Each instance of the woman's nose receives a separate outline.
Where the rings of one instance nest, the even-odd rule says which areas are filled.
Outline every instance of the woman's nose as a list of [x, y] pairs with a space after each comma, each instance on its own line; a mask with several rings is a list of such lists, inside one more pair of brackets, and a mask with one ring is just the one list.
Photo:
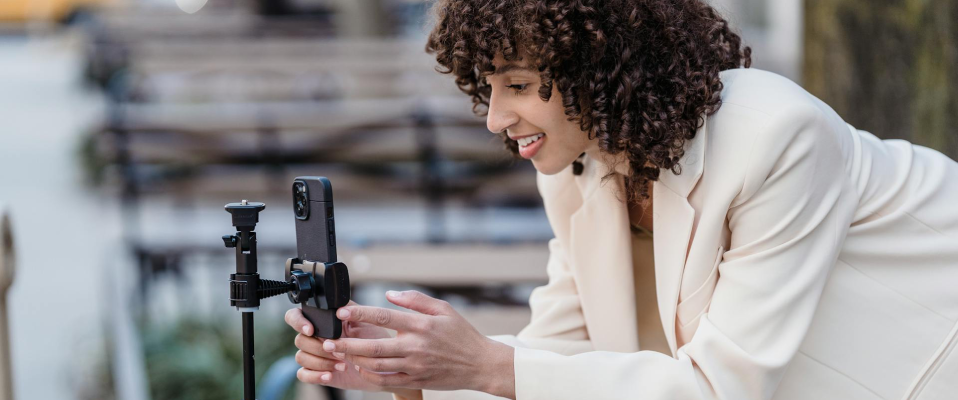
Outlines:
[[518, 115], [513, 111], [496, 106], [495, 103], [490, 102], [489, 111], [487, 115], [487, 128], [494, 133], [505, 133], [506, 130], [518, 123], [519, 119]]

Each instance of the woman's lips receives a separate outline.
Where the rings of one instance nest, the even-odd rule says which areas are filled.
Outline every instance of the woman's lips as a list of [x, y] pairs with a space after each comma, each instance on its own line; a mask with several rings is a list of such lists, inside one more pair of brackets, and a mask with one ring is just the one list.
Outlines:
[[535, 142], [528, 145], [524, 147], [520, 146], [519, 151], [520, 156], [526, 159], [530, 159], [534, 157], [542, 146], [547, 137], [548, 136], [544, 135]]

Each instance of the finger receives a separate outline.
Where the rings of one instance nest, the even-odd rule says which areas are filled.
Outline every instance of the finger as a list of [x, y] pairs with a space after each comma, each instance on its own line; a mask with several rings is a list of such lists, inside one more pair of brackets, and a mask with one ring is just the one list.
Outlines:
[[413, 314], [383, 308], [366, 306], [352, 306], [348, 307], [340, 308], [336, 315], [343, 321], [362, 322], [382, 327], [399, 331], [407, 331], [411, 330], [416, 326], [417, 322], [420, 317]]
[[309, 336], [313, 334], [314, 330], [310, 321], [305, 318], [300, 308], [292, 308], [286, 312], [284, 319], [286, 323], [299, 333]]
[[[345, 369], [345, 365], [343, 361], [320, 357], [300, 350], [295, 355], [296, 362], [301, 366], [310, 370], [317, 371], [328, 371], [339, 370], [341, 371]], [[343, 366], [337, 368], [337, 364], [343, 364]]]
[[331, 359], [343, 359], [342, 355], [339, 357], [324, 350], [323, 343], [326, 339], [319, 339], [299, 334], [294, 340], [294, 344], [298, 349], [316, 356]]
[[407, 365], [408, 361], [404, 358], [376, 358], [360, 356], [353, 356], [351, 355], [346, 357], [348, 361], [362, 368], [375, 372], [385, 373], [398, 372], [407, 372]]
[[388, 291], [386, 294], [387, 299], [395, 305], [429, 315], [447, 315], [452, 312], [452, 308], [449, 303], [443, 300], [433, 298], [417, 291]]
[[358, 355], [362, 356], [380, 358], [405, 356], [406, 352], [401, 349], [396, 339], [392, 338], [384, 339], [365, 339], [342, 338], [335, 340], [327, 340], [324, 344], [324, 350], [328, 352], [336, 352], [343, 353], [347, 355]]
[[366, 381], [380, 387], [409, 387], [409, 385], [412, 381], [412, 377], [405, 373], [400, 372], [396, 373], [378, 373], [361, 368], [358, 368], [361, 377]]
[[311, 384], [315, 384], [326, 385], [330, 383], [332, 379], [332, 373], [325, 371], [315, 371], [304, 368], [300, 368], [297, 372], [296, 377], [301, 381], [305, 383]]

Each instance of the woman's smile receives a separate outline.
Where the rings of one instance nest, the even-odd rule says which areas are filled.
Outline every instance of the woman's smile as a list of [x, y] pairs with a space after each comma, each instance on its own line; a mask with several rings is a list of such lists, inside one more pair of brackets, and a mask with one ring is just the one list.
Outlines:
[[546, 139], [545, 134], [540, 132], [541, 133], [514, 138], [518, 143], [520, 156], [526, 159], [532, 159], [543, 145]]

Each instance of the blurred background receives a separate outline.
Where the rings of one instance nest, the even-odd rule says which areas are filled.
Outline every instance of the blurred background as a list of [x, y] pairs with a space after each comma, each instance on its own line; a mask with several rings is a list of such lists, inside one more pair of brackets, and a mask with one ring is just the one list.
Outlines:
[[[514, 334], [529, 321], [528, 295], [546, 280], [547, 240], [552, 237], [536, 188], [532, 164], [512, 160], [449, 77], [434, 72], [435, 60], [424, 52], [431, 0], [1, 0], [0, 9], [0, 211], [9, 218], [0, 227], [0, 399], [234, 399], [242, 397], [241, 315], [228, 305], [228, 275], [235, 270], [233, 250], [223, 248], [222, 236], [236, 232], [222, 205], [244, 199], [267, 203], [258, 225], [259, 273], [266, 279], [283, 279], [285, 259], [296, 255], [290, 184], [298, 175], [322, 175], [332, 179], [337, 210], [339, 258], [349, 266], [355, 301], [385, 307], [384, 290], [414, 288], [449, 301], [485, 334]], [[834, 107], [849, 123], [884, 138], [902, 138], [958, 156], [958, 1], [712, 0], [753, 48], [753, 66], [792, 78]], [[283, 323], [283, 313], [292, 306], [285, 298], [273, 298], [256, 313], [258, 399], [378, 399], [382, 394], [344, 393], [296, 384], [292, 330]]]

